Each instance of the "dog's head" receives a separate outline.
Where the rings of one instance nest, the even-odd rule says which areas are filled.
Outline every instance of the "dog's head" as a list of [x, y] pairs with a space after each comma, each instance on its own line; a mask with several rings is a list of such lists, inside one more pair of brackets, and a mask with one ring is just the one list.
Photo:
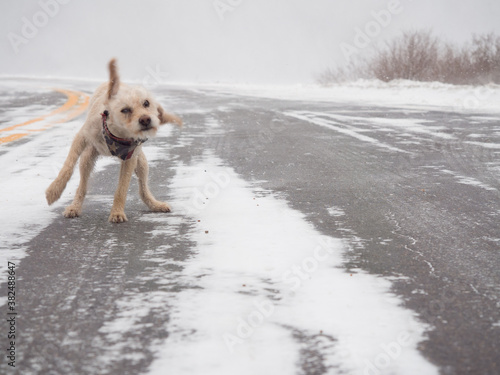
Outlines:
[[182, 126], [182, 120], [178, 117], [172, 114], [167, 113], [154, 99], [150, 93], [145, 89], [141, 87], [132, 87], [124, 85], [120, 85], [116, 64], [116, 60], [112, 59], [109, 64], [110, 77], [105, 106], [109, 110], [111, 120], [115, 129], [119, 129], [121, 136], [126, 138], [141, 139], [155, 136], [159, 126], [168, 123], [173, 123]]

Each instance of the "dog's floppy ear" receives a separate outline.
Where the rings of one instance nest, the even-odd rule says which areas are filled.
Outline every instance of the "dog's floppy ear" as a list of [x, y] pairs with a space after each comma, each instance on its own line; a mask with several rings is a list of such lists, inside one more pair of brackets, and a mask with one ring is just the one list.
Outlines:
[[158, 116], [160, 120], [160, 124], [162, 125], [168, 123], [173, 123], [181, 127], [183, 124], [182, 120], [177, 116], [173, 114], [168, 113], [160, 106], [162, 105], [158, 105], [158, 111], [159, 115]]
[[116, 60], [114, 57], [109, 63], [109, 74], [110, 72], [108, 91], [108, 100], [112, 97], [117, 94], [119, 87], [120, 84], [119, 77], [117, 70]]

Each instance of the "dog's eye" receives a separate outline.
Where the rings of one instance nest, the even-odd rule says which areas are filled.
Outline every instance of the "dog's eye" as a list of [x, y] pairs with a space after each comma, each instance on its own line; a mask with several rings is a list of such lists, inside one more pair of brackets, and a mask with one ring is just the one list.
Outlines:
[[128, 107], [124, 108], [120, 111], [122, 112], [120, 113], [129, 114], [133, 111], [129, 108]]
[[144, 107], [149, 107], [150, 104], [148, 100], [146, 100], [143, 104]]

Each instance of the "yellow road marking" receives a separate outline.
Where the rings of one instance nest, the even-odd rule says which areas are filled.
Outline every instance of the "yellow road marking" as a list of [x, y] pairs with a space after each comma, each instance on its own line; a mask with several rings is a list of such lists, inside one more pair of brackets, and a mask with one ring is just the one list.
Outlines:
[[16, 125], [1, 129], [0, 132], [9, 131], [41, 121], [53, 116], [67, 112], [65, 117], [55, 120], [44, 126], [39, 129], [27, 129], [22, 132], [13, 134], [0, 138], [0, 144], [11, 142], [21, 138], [29, 134], [28, 132], [33, 132], [46, 130], [55, 124], [66, 122], [78, 116], [85, 111], [88, 106], [89, 100], [89, 96], [84, 93], [77, 91], [61, 89], [55, 89], [55, 91], [65, 94], [68, 98], [66, 102], [60, 107], [54, 110], [49, 113]]
[[27, 135], [26, 133], [20, 133], [18, 134], [12, 134], [12, 135], [0, 138], [0, 144], [10, 142], [21, 138]]

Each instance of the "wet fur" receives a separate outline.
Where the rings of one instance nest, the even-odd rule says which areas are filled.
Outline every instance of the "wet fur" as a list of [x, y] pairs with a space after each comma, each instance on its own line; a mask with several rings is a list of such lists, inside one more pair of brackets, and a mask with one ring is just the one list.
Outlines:
[[[182, 120], [175, 115], [167, 113], [154, 99], [148, 91], [141, 87], [131, 87], [120, 82], [115, 59], [109, 62], [110, 81], [99, 86], [90, 100], [88, 115], [84, 124], [74, 139], [66, 160], [59, 174], [46, 191], [46, 198], [49, 205], [58, 200], [72, 175], [76, 163], [80, 158], [80, 182], [73, 201], [64, 211], [64, 217], [73, 218], [81, 215], [82, 207], [87, 190], [88, 181], [98, 155], [111, 156], [102, 133], [102, 122], [101, 113], [108, 109], [109, 115], [107, 123], [110, 131], [115, 135], [121, 138], [127, 138], [140, 139], [153, 137], [160, 126], [166, 123], [173, 123], [182, 126]], [[170, 212], [170, 207], [167, 203], [156, 200], [150, 191], [147, 183], [148, 175], [148, 163], [142, 150], [142, 146], [138, 146], [130, 159], [121, 162], [118, 186], [115, 193], [109, 221], [119, 223], [127, 221], [124, 209], [128, 189], [132, 175], [135, 171], [139, 181], [139, 191], [141, 198], [150, 210], [157, 212]], [[150, 118], [150, 128], [144, 129], [138, 121], [142, 118]], [[131, 113], [122, 113], [123, 108], [129, 108]], [[147, 100], [148, 106], [144, 106]]]

